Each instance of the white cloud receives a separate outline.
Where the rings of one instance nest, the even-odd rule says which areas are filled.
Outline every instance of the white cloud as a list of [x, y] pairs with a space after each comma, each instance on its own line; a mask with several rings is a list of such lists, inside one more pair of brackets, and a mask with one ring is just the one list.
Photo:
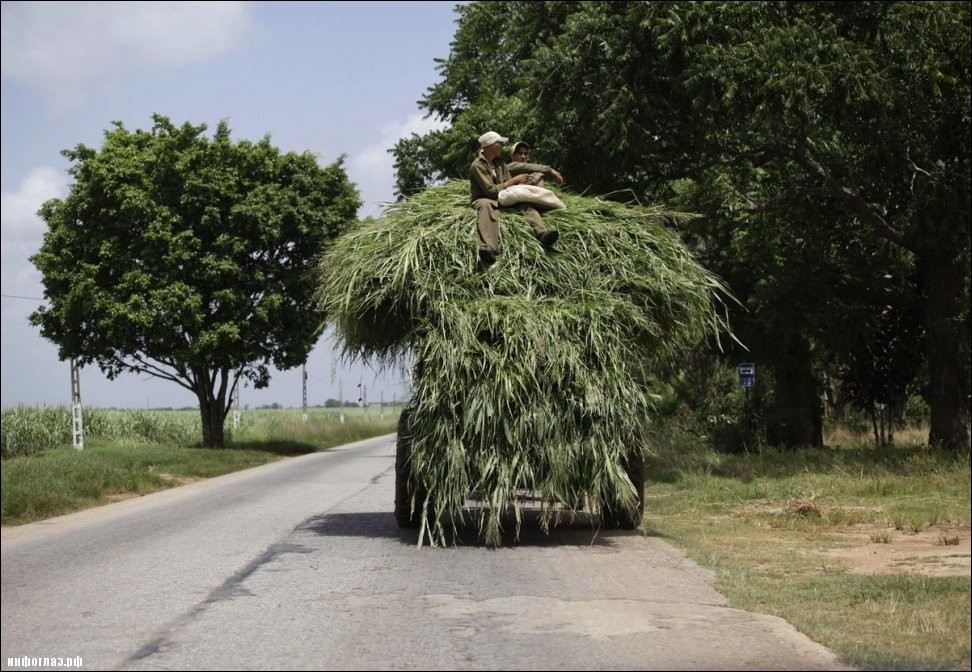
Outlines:
[[14, 192], [3, 192], [0, 196], [0, 256], [2, 260], [2, 284], [5, 292], [38, 292], [40, 273], [28, 261], [29, 256], [40, 248], [46, 225], [36, 214], [43, 203], [52, 198], [63, 198], [67, 193], [68, 176], [64, 171], [48, 167], [34, 168]]
[[67, 192], [68, 177], [65, 171], [49, 167], [41, 167], [33, 169], [21, 183], [17, 191], [0, 193], [0, 221], [2, 225], [2, 239], [6, 242], [14, 239], [39, 241], [45, 226], [36, 213], [44, 202], [52, 198], [62, 198]]
[[128, 69], [156, 71], [170, 70], [205, 61], [230, 51], [245, 42], [254, 24], [247, 2], [3, 2], [0, 32], [0, 50], [2, 54], [2, 76], [32, 89], [50, 104], [78, 104], [92, 81]]
[[413, 133], [423, 135], [432, 131], [442, 129], [448, 125], [443, 122], [424, 118], [421, 113], [416, 113], [403, 122], [393, 122], [380, 127], [376, 142], [367, 146], [360, 151], [350, 154], [346, 165], [349, 178], [358, 185], [364, 204], [360, 217], [376, 216], [380, 213], [382, 204], [394, 201], [395, 186], [394, 157], [388, 150], [394, 147], [398, 140], [410, 137]]

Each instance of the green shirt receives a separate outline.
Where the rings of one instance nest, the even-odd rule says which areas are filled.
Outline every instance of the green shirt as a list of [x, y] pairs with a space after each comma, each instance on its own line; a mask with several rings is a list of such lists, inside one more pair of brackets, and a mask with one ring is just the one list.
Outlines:
[[501, 158], [497, 158], [492, 169], [484, 157], [480, 153], [470, 166], [470, 189], [471, 201], [475, 201], [481, 198], [485, 198], [498, 201], [498, 195], [504, 183], [513, 178], [506, 164]]
[[548, 165], [520, 162], [510, 162], [507, 166], [512, 176], [525, 173], [541, 173], [545, 175], [550, 175], [552, 167]]

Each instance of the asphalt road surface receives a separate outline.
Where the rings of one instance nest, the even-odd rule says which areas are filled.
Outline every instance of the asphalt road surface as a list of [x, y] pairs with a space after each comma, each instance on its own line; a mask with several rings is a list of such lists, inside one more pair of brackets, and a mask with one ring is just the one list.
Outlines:
[[712, 576], [661, 540], [638, 532], [597, 530], [596, 517], [582, 515], [570, 526], [543, 533], [528, 515], [520, 537], [495, 550], [481, 546], [473, 529], [448, 548], [417, 547], [417, 531], [398, 529], [393, 516], [394, 434], [288, 460], [76, 514], [2, 531], [2, 628], [0, 661], [3, 669], [65, 669], [68, 662], [92, 670], [846, 670], [829, 651], [806, 638], [781, 619], [727, 608], [723, 597], [711, 587]]

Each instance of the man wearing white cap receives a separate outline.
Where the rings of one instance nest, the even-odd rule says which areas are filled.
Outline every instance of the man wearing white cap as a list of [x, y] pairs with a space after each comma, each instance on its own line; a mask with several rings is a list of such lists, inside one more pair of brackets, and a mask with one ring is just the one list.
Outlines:
[[[494, 131], [490, 131], [479, 137], [480, 149], [470, 168], [471, 202], [477, 213], [477, 223], [480, 242], [479, 253], [480, 259], [487, 264], [493, 263], [500, 249], [498, 212], [499, 208], [498, 196], [500, 191], [513, 185], [526, 183], [530, 178], [529, 174], [512, 176], [506, 164], [501, 158], [504, 144], [509, 140]], [[514, 206], [529, 222], [540, 243], [545, 247], [552, 247], [559, 237], [559, 231], [547, 228], [539, 212], [528, 204]]]

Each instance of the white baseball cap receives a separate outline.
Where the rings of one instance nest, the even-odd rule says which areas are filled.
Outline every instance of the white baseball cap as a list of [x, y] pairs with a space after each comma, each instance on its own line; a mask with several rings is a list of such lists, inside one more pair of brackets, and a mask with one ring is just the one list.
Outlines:
[[496, 143], [507, 143], [509, 138], [503, 137], [494, 131], [490, 131], [480, 136], [479, 141], [480, 147], [483, 148], [487, 147]]

